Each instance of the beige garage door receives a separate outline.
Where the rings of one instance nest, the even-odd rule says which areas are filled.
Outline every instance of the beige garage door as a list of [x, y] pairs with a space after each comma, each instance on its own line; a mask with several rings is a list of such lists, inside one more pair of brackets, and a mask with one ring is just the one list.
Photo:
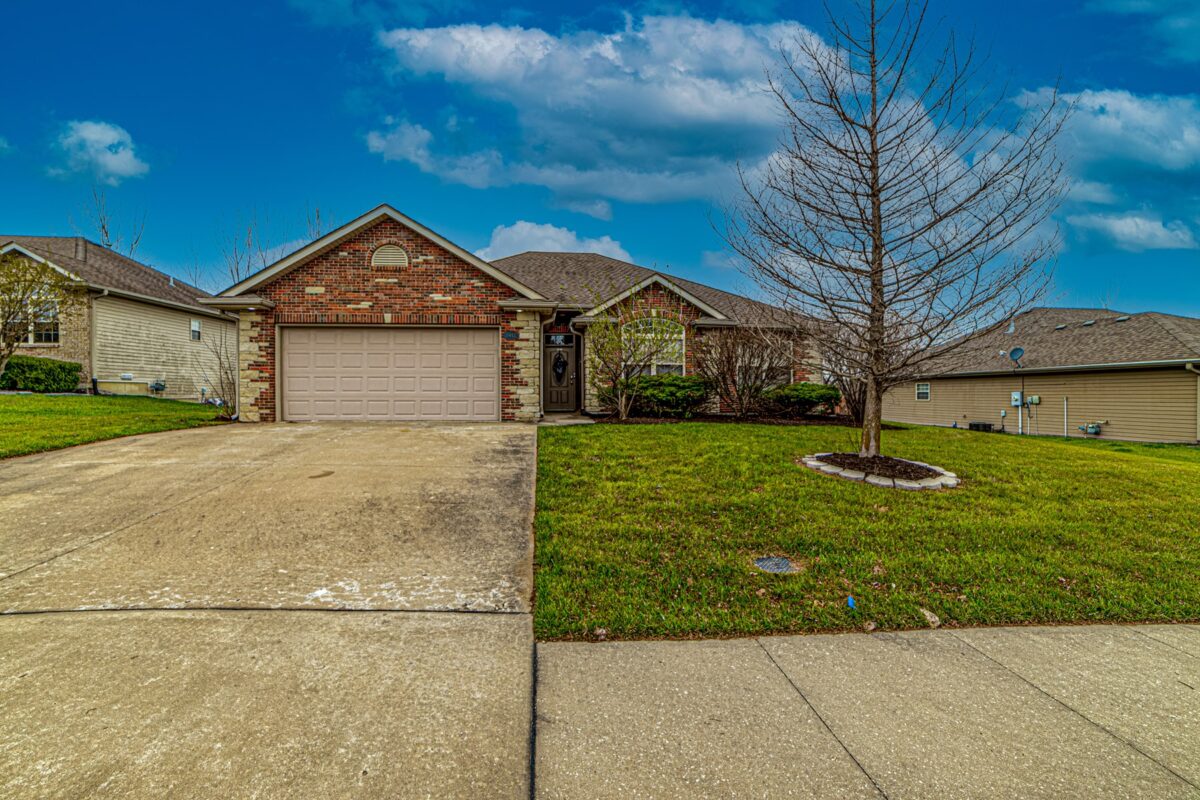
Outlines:
[[307, 327], [282, 329], [282, 418], [293, 421], [353, 419], [388, 420], [458, 419], [463, 420], [494, 420], [499, 418], [499, 342], [497, 329], [451, 328], [368, 328]]

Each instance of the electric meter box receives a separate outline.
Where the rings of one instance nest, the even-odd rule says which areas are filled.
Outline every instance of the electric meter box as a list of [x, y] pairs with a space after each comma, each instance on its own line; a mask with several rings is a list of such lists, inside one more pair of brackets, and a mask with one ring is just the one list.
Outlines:
[[1040, 395], [1032, 395], [1027, 398], [1027, 405], [1036, 405], [1040, 404]]
[[1011, 394], [1011, 406], [1016, 407], [1020, 407], [1022, 404], [1022, 392], [1018, 391], [1013, 391]]

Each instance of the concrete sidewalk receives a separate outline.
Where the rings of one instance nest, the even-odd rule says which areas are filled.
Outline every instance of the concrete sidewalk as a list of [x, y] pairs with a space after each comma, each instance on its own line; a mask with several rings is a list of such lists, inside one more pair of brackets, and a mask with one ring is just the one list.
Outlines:
[[538, 646], [536, 793], [539, 798], [728, 798], [732, 797], [869, 798], [1200, 798], [1200, 626], [1177, 625], [983, 629], [885, 634], [851, 634], [692, 642], [546, 643]]

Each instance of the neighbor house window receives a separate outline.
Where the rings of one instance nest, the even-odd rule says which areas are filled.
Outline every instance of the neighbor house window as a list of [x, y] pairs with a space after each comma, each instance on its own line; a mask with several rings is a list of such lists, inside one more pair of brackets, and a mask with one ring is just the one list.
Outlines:
[[18, 322], [17, 327], [26, 327], [27, 332], [20, 342], [24, 344], [36, 344], [43, 345], [60, 343], [60, 331], [57, 311], [52, 309], [41, 310], [26, 323]]
[[643, 318], [626, 323], [622, 328], [622, 334], [626, 339], [626, 351], [629, 355], [626, 370], [627, 376], [644, 375], [683, 375], [685, 362], [685, 339], [686, 331], [683, 325], [675, 321], [661, 318]]
[[931, 397], [931, 388], [929, 383], [916, 383], [916, 400], [921, 401], [929, 401]]
[[201, 341], [201, 320], [193, 319], [190, 323], [190, 338], [194, 341]]

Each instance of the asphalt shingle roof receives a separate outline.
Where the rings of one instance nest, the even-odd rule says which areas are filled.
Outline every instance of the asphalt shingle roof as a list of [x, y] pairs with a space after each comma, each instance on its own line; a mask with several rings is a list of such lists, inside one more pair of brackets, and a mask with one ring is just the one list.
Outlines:
[[123, 291], [190, 306], [212, 313], [212, 310], [198, 305], [196, 299], [211, 296], [202, 290], [82, 237], [12, 236], [0, 235], [0, 246], [14, 242], [40, 257], [80, 277], [91, 286]]
[[773, 306], [659, 271], [598, 254], [531, 251], [491, 261], [497, 268], [554, 301], [588, 307], [595, 306], [653, 275], [659, 275], [728, 317], [739, 322], [770, 323], [786, 319], [786, 314]]
[[1011, 371], [1014, 365], [1007, 354], [1018, 346], [1025, 351], [1020, 361], [1022, 369], [1038, 369], [1163, 361], [1200, 360], [1200, 319], [1153, 312], [1130, 314], [1106, 309], [1035, 308], [1012, 319], [1010, 334], [1008, 324], [999, 325], [966, 346], [930, 362], [926, 370], [930, 374], [954, 374]]

